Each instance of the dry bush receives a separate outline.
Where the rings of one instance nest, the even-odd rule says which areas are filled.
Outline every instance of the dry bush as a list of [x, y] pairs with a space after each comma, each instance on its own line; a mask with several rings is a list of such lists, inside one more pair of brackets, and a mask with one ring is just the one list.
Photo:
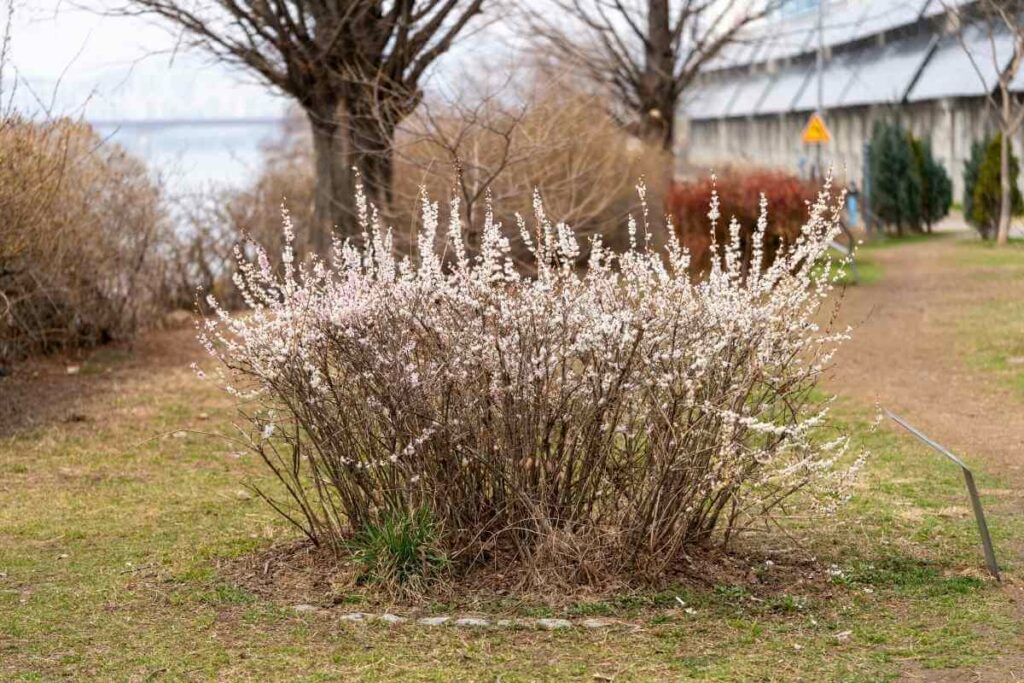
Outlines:
[[814, 184], [781, 171], [731, 169], [718, 178], [708, 177], [699, 180], [674, 183], [669, 191], [666, 206], [679, 239], [692, 254], [692, 267], [695, 273], [701, 274], [709, 272], [712, 256], [712, 241], [723, 244], [729, 240], [727, 224], [719, 223], [713, 236], [707, 216], [708, 211], [707, 198], [716, 189], [721, 203], [721, 213], [727, 217], [735, 217], [741, 225], [740, 238], [744, 260], [749, 262], [755, 245], [752, 239], [760, 212], [760, 198], [763, 192], [767, 199], [772, 218], [761, 246], [765, 251], [767, 263], [771, 263], [776, 253], [783, 245], [792, 243], [799, 235], [806, 218], [808, 205], [817, 196], [817, 188]]
[[0, 216], [4, 217], [0, 239], [0, 360], [16, 358], [26, 353], [86, 346], [129, 336], [159, 312], [159, 283], [162, 277], [162, 257], [158, 246], [166, 229], [158, 188], [148, 176], [144, 165], [115, 145], [104, 143], [88, 125], [64, 119], [47, 122], [34, 122], [7, 115], [0, 123]]
[[[460, 201], [468, 248], [472, 254], [479, 242], [485, 220], [484, 207], [488, 195], [498, 221], [513, 224], [516, 214], [527, 215], [533, 213], [535, 191], [539, 188], [546, 208], [574, 227], [579, 235], [603, 234], [606, 245], [625, 248], [624, 218], [638, 207], [636, 183], [642, 177], [650, 184], [660, 179], [667, 164], [663, 153], [625, 132], [608, 114], [603, 99], [568, 89], [548, 87], [535, 92], [523, 93], [510, 97], [478, 96], [472, 106], [455, 102], [421, 108], [407, 124], [397, 142], [394, 215], [399, 225], [415, 226], [421, 188], [434, 197], [454, 196]], [[530, 262], [530, 255], [515, 235], [511, 236], [513, 253], [520, 262]]]
[[[635, 221], [626, 230], [631, 247], [619, 255], [593, 240], [585, 269], [576, 268], [583, 246], [569, 227], [549, 221], [538, 203], [533, 226], [521, 221], [518, 235], [534, 260], [531, 276], [518, 269], [507, 230], [485, 218], [479, 256], [470, 258], [457, 202], [443, 230], [437, 204], [424, 203], [416, 258], [396, 258], [391, 235], [363, 209], [366, 248], [336, 243], [332, 266], [317, 260], [299, 266], [287, 240], [280, 275], [262, 248], [238, 266], [249, 311], [234, 316], [209, 299], [218, 315], [209, 317], [200, 338], [220, 365], [226, 390], [241, 399], [251, 446], [283, 484], [283, 499], [263, 490], [264, 498], [318, 545], [373, 560], [366, 572], [462, 571], [492, 561], [526, 582], [591, 583], [614, 577], [661, 579], [684, 554], [771, 518], [798, 491], [829, 510], [842, 499], [851, 470], [838, 466], [846, 441], [820, 438], [827, 409], [811, 399], [818, 378], [844, 334], [819, 329], [815, 321], [832, 288], [829, 269], [815, 266], [838, 229], [838, 206], [830, 206], [827, 186], [795, 239], [762, 269], [756, 247], [752, 272], [744, 276], [737, 223], [707, 279], [695, 284], [689, 276], [689, 255], [673, 241], [665, 253], [645, 249]], [[762, 212], [753, 236], [763, 243], [768, 217]], [[714, 198], [711, 224], [719, 218]]]

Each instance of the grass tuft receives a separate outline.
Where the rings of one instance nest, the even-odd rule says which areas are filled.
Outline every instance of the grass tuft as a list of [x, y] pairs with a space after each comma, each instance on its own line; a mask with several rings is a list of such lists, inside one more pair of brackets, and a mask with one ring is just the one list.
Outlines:
[[440, 528], [428, 509], [420, 508], [408, 514], [388, 513], [380, 523], [363, 528], [348, 544], [354, 558], [363, 568], [361, 582], [406, 588], [420, 585], [425, 581], [439, 578], [450, 564], [448, 558], [439, 550]]

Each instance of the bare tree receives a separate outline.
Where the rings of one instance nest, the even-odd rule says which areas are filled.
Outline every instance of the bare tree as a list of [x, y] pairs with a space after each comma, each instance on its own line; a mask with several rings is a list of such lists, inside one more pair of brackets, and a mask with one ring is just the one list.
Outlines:
[[393, 135], [397, 124], [412, 112], [422, 98], [422, 84], [428, 70], [481, 11], [484, 0], [130, 0], [118, 13], [157, 15], [183, 30], [185, 40], [228, 62], [240, 65], [300, 104], [312, 129], [316, 177], [315, 210], [318, 226], [314, 247], [322, 253], [326, 250], [330, 225], [334, 224], [346, 235], [354, 232], [352, 167], [359, 171], [370, 195], [385, 206], [390, 198]]
[[[1000, 157], [1000, 205], [997, 229], [997, 245], [1004, 245], [1008, 243], [1012, 209], [1012, 194], [1010, 166], [1011, 140], [1024, 122], [1024, 104], [1019, 94], [1010, 90], [1024, 60], [1024, 0], [979, 0], [970, 10], [969, 14], [962, 15], [959, 8], [947, 6], [959, 23], [957, 37], [986, 90], [985, 97], [993, 111], [1001, 134]], [[980, 31], [983, 37], [980, 41], [969, 40], [966, 36], [968, 31]], [[996, 75], [994, 88], [990, 82], [991, 74]]]
[[762, 17], [777, 3], [772, 0], [759, 2], [748, 0], [548, 0], [555, 7], [541, 6], [527, 12], [529, 29], [543, 46], [608, 90], [628, 114], [641, 137], [671, 153], [675, 139], [675, 114], [682, 95], [695, 79], [700, 69], [726, 45], [737, 38], [738, 32], [752, 21]]

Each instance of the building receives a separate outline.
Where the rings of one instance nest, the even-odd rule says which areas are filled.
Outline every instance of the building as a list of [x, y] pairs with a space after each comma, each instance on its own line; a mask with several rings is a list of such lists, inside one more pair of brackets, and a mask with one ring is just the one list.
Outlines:
[[[755, 27], [709, 63], [681, 107], [681, 160], [690, 166], [714, 168], [732, 164], [782, 168], [806, 176], [815, 162], [815, 149], [801, 142], [801, 133], [818, 104], [817, 58], [819, 41], [824, 45], [820, 96], [832, 141], [823, 148], [824, 164], [833, 163], [840, 177], [864, 187], [864, 151], [875, 119], [897, 119], [917, 136], [931, 140], [935, 157], [943, 163], [954, 182], [955, 200], [962, 196], [962, 170], [973, 142], [996, 130], [986, 95], [996, 91], [998, 69], [1005, 68], [1014, 51], [1010, 33], [991, 35], [986, 25], [965, 23], [963, 29], [950, 0], [849, 0], [827, 3], [819, 29], [818, 8], [800, 2], [802, 11], [783, 13]], [[1024, 68], [1017, 75], [1011, 89], [1024, 93]], [[1013, 144], [1020, 153], [1023, 132], [1018, 131]]]

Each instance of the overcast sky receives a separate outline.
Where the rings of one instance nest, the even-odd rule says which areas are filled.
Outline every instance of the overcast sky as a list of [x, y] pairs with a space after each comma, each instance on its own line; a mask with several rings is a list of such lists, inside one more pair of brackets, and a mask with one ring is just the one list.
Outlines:
[[84, 113], [91, 120], [264, 117], [280, 115], [284, 102], [242, 74], [234, 73], [199, 53], [172, 53], [176, 38], [152, 19], [101, 16], [75, 6], [65, 0], [16, 0], [10, 59], [18, 79], [17, 103], [22, 109], [37, 110], [41, 102], [59, 114]]
[[[243, 72], [235, 72], [200, 52], [173, 52], [177, 37], [156, 19], [103, 16], [80, 8], [83, 4], [96, 8], [101, 0], [15, 0], [10, 61], [18, 78], [17, 104], [24, 110], [38, 110], [42, 104], [59, 114], [82, 113], [90, 120], [184, 119], [189, 118], [259, 118], [280, 116], [288, 103]], [[476, 36], [460, 46], [442, 67], [452, 71], [484, 52], [495, 53], [493, 41]], [[12, 77], [6, 74], [5, 93]]]

